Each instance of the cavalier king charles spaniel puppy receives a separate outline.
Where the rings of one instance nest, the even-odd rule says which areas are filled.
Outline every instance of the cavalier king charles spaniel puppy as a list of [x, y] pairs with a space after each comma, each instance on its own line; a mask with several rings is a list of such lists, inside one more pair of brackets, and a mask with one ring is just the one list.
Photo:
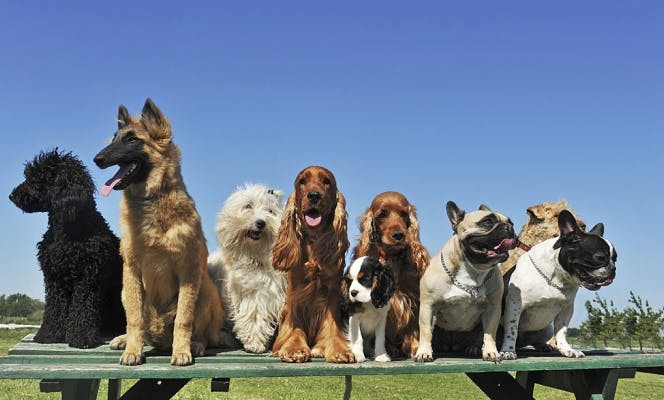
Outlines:
[[341, 307], [342, 299], [339, 281], [345, 267], [345, 254], [349, 246], [347, 234], [347, 216], [344, 197], [338, 189], [334, 175], [326, 167], [310, 166], [300, 172], [294, 182], [294, 190], [288, 199], [272, 254], [272, 263], [275, 269], [287, 272], [287, 287], [285, 303], [281, 317], [278, 334], [273, 346], [273, 355], [281, 358], [285, 362], [307, 362], [312, 357], [324, 357], [328, 362], [341, 363], [355, 363], [355, 356], [349, 347], [342, 329], [343, 321]]
[[416, 209], [403, 194], [396, 192], [385, 192], [376, 196], [362, 216], [360, 224], [360, 238], [353, 252], [353, 258], [368, 256], [379, 259], [382, 264], [390, 263], [393, 271], [395, 283], [395, 292], [391, 300], [386, 329], [386, 337], [387, 347], [390, 354], [411, 357], [416, 354], [419, 341], [419, 282], [430, 261], [429, 255], [419, 238], [419, 224], [416, 214]]
[[390, 308], [389, 301], [394, 292], [394, 277], [390, 266], [381, 264], [379, 260], [367, 256], [356, 259], [350, 266], [345, 269], [341, 285], [344, 299], [344, 307], [349, 315], [349, 336], [350, 346], [358, 363], [365, 361], [363, 337], [375, 336], [374, 361], [384, 362], [392, 360], [385, 349], [385, 329], [388, 312]]

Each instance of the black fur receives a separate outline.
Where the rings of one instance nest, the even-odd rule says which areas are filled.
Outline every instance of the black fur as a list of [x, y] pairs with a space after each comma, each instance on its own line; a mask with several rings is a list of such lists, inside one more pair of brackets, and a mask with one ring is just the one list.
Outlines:
[[393, 272], [389, 263], [386, 265], [382, 265], [376, 259], [377, 265], [374, 266], [373, 272], [376, 282], [374, 287], [371, 292], [371, 300], [374, 307], [381, 308], [385, 306], [395, 292], [395, 282]]
[[97, 210], [93, 195], [95, 189], [91, 176], [81, 161], [70, 153], [61, 153], [57, 149], [47, 152], [42, 152], [26, 165], [24, 171], [25, 181], [16, 187], [9, 196], [11, 201], [24, 212], [48, 212], [48, 228], [38, 246], [38, 259], [44, 276], [45, 294], [45, 308], [42, 324], [34, 340], [39, 343], [68, 343], [71, 347], [88, 348], [100, 344], [104, 338], [123, 333], [126, 326], [125, 316], [120, 297], [122, 282], [122, 262], [119, 252], [119, 240], [109, 228], [107, 223]]

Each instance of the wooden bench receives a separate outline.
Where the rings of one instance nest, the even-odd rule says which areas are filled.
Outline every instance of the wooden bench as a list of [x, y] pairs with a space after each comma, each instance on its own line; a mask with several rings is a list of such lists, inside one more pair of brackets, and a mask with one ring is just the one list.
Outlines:
[[[0, 379], [39, 379], [42, 392], [61, 392], [62, 399], [96, 399], [100, 379], [109, 379], [108, 399], [151, 399], [170, 398], [192, 378], [212, 378], [211, 391], [228, 391], [231, 378], [314, 376], [346, 376], [346, 398], [350, 397], [353, 375], [453, 373], [464, 373], [491, 399], [532, 399], [534, 384], [541, 384], [572, 392], [580, 399], [613, 399], [619, 378], [632, 378], [637, 371], [664, 374], [664, 353], [644, 354], [630, 352], [588, 351], [587, 357], [580, 359], [546, 356], [530, 351], [520, 352], [520, 359], [496, 364], [474, 359], [448, 355], [431, 363], [421, 364], [405, 359], [386, 363], [368, 362], [357, 364], [331, 364], [318, 359], [305, 364], [286, 364], [270, 356], [248, 354], [242, 351], [210, 350], [207, 356], [197, 358], [195, 365], [184, 367], [169, 366], [170, 356], [156, 354], [146, 347], [146, 363], [140, 366], [125, 367], [118, 364], [120, 352], [112, 350], [106, 345], [91, 349], [75, 349], [62, 344], [46, 345], [33, 343], [32, 335], [28, 335], [9, 351], [8, 355], [0, 358]], [[121, 379], [139, 379], [136, 383], [119, 398]]]

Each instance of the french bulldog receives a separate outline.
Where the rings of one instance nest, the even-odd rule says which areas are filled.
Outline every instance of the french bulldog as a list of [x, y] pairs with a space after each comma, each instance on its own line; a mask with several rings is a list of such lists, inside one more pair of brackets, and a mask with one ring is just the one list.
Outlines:
[[446, 333], [471, 332], [481, 323], [482, 340], [476, 341], [476, 345], [465, 348], [467, 353], [479, 353], [479, 346], [482, 342], [481, 352], [484, 360], [496, 362], [500, 361], [500, 355], [496, 346], [496, 331], [500, 321], [503, 290], [503, 282], [498, 265], [508, 259], [508, 251], [514, 248], [517, 244], [512, 222], [506, 216], [492, 211], [484, 204], [476, 211], [467, 213], [450, 200], [445, 207], [454, 233], [439, 252], [434, 256], [420, 281], [420, 311], [419, 316], [420, 338], [419, 347], [414, 359], [419, 362], [433, 362], [432, 336], [435, 324], [442, 332], [441, 337], [469, 336]]
[[584, 353], [571, 348], [566, 339], [567, 328], [573, 314], [574, 302], [579, 286], [594, 291], [611, 284], [615, 278], [617, 254], [612, 244], [603, 237], [604, 227], [602, 223], [598, 223], [587, 233], [582, 230], [571, 212], [563, 210], [557, 219], [561, 235], [538, 244], [519, 258], [513, 273], [505, 276], [506, 282], [505, 310], [503, 315], [504, 337], [501, 349], [502, 359], [517, 359], [515, 348], [532, 345], [539, 351], [551, 351], [555, 349], [545, 342], [554, 335], [558, 351], [565, 357], [584, 357]]

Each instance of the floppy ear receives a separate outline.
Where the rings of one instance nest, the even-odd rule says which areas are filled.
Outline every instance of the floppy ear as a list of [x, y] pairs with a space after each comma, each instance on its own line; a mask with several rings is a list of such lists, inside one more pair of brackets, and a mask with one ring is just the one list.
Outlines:
[[272, 265], [277, 270], [288, 271], [293, 267], [302, 263], [302, 238], [299, 218], [297, 217], [296, 200], [296, 194], [294, 191], [289, 197], [283, 214], [282, 219], [274, 246], [272, 252]]
[[545, 211], [543, 205], [538, 205], [532, 206], [526, 209], [527, 213], [531, 222], [542, 222], [545, 218]]
[[416, 208], [412, 205], [408, 205], [409, 217], [409, 222], [410, 222], [407, 233], [409, 237], [408, 244], [409, 242], [409, 253], [408, 255], [410, 259], [416, 266], [420, 276], [423, 274], [429, 263], [430, 259], [428, 252], [421, 242], [419, 236], [419, 221], [416, 214]]
[[347, 279], [346, 280], [344, 276], [341, 276], [340, 289], [341, 289], [342, 299], [341, 304], [341, 308], [343, 312], [348, 313], [350, 312], [349, 289], [349, 285]]
[[395, 285], [393, 273], [391, 267], [388, 265], [384, 266], [378, 263], [374, 268], [374, 279], [371, 294], [371, 301], [375, 308], [382, 308], [387, 304], [395, 291]]
[[448, 201], [446, 205], [446, 211], [454, 232], [456, 233], [457, 227], [460, 222], [464, 219], [465, 215], [465, 211], [461, 209], [452, 201]]
[[132, 122], [132, 118], [126, 108], [122, 105], [119, 106], [117, 121], [118, 123], [118, 129], [121, 129], [127, 125]]
[[599, 222], [601, 223], [596, 224], [590, 231], [589, 233], [592, 234], [599, 235], [597, 236], [603, 237], [604, 231], [604, 227], [603, 223]]
[[141, 122], [146, 129], [155, 140], [170, 140], [172, 136], [170, 124], [167, 119], [149, 97], [145, 103], [141, 115]]
[[354, 249], [353, 254], [353, 259], [359, 258], [360, 256], [371, 255], [369, 252], [371, 248], [372, 244], [375, 240], [376, 231], [374, 233], [373, 217], [373, 213], [370, 206], [365, 211], [362, 215], [360, 222], [360, 235], [358, 243]]
[[95, 207], [94, 201], [92, 197], [92, 193], [83, 186], [69, 187], [63, 195], [54, 195], [51, 206], [52, 210], [50, 214], [54, 221], [63, 225], [69, 225], [68, 228], [78, 229], [80, 224], [84, 223], [89, 214]]
[[341, 192], [337, 190], [336, 195], [337, 203], [334, 212], [333, 226], [334, 238], [334, 243], [336, 246], [336, 258], [342, 263], [339, 265], [343, 265], [345, 260], [345, 254], [348, 249], [349, 245], [347, 230], [347, 221], [346, 202], [345, 198]]

